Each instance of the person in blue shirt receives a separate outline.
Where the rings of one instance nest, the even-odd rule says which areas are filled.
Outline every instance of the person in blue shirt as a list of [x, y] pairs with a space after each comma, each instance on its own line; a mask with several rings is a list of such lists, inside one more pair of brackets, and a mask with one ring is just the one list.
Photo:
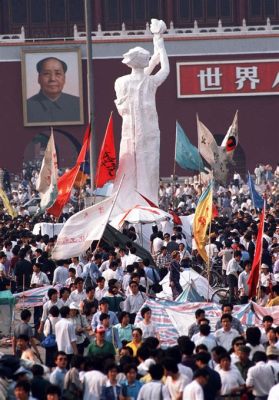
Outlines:
[[126, 376], [126, 381], [122, 383], [121, 392], [122, 397], [123, 396], [124, 400], [129, 399], [131, 399], [136, 400], [141, 387], [144, 384], [136, 379], [137, 373], [137, 368], [135, 364], [126, 364], [124, 367], [124, 372]]

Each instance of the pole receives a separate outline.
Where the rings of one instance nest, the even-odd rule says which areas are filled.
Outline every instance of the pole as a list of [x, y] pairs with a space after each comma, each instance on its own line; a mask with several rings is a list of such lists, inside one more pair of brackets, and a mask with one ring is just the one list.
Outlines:
[[94, 186], [94, 179], [96, 164], [96, 137], [94, 129], [94, 108], [93, 93], [94, 89], [93, 82], [93, 62], [92, 41], [91, 37], [92, 25], [91, 0], [84, 0], [85, 15], [86, 33], [86, 41], [87, 63], [87, 88], [88, 110], [88, 121], [91, 122], [90, 151], [90, 170], [91, 190], [91, 194], [93, 194]]

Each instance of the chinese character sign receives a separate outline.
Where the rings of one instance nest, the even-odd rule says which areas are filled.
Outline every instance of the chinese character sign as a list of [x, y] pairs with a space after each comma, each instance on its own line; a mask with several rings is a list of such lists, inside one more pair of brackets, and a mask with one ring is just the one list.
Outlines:
[[179, 98], [200, 97], [242, 96], [255, 95], [279, 95], [279, 60], [273, 60], [223, 61], [217, 62], [177, 63], [177, 93]]

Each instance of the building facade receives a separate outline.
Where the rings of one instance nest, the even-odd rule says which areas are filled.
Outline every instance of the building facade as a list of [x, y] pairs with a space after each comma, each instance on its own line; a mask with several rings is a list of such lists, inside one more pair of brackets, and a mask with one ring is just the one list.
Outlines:
[[[239, 113], [240, 146], [238, 150], [236, 168], [243, 173], [248, 169], [253, 170], [257, 162], [270, 163], [275, 167], [278, 161], [278, 127], [279, 85], [276, 78], [279, 71], [279, 0], [93, 0], [92, 5], [92, 35], [95, 119], [93, 132], [97, 140], [97, 154], [101, 143], [110, 112], [114, 110], [116, 143], [119, 147], [121, 131], [121, 122], [114, 105], [114, 81], [120, 76], [130, 72], [121, 62], [122, 56], [130, 47], [141, 46], [152, 51], [152, 37], [147, 23], [153, 17], [165, 20], [168, 27], [165, 39], [171, 70], [169, 78], [158, 90], [157, 103], [161, 133], [161, 176], [173, 174], [175, 135], [175, 121], [179, 121], [192, 142], [197, 146], [196, 113], [220, 142], [231, 123], [237, 109]], [[86, 51], [83, 0], [0, 0], [0, 69], [1, 73], [0, 88], [1, 118], [1, 166], [13, 171], [20, 171], [24, 154], [26, 158], [42, 156], [39, 144], [45, 144], [51, 128], [47, 125], [24, 125], [24, 106], [28, 74], [32, 69], [24, 59], [26, 53], [45, 55], [50, 53], [61, 54], [79, 50], [81, 54], [80, 79], [82, 90], [84, 123], [74, 125], [66, 122], [54, 127], [61, 165], [72, 166], [88, 119], [87, 112]], [[176, 173], [187, 174], [177, 168]]]

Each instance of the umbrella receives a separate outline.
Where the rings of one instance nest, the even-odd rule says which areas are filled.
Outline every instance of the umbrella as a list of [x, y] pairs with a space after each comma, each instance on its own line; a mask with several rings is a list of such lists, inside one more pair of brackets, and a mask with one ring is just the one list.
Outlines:
[[168, 219], [166, 218], [172, 219], [171, 215], [164, 211], [158, 208], [153, 207], [136, 205], [136, 206], [128, 210], [124, 213], [117, 217], [118, 223], [118, 227], [120, 227], [126, 222], [133, 224], [141, 223], [142, 224], [147, 224], [159, 222]]

